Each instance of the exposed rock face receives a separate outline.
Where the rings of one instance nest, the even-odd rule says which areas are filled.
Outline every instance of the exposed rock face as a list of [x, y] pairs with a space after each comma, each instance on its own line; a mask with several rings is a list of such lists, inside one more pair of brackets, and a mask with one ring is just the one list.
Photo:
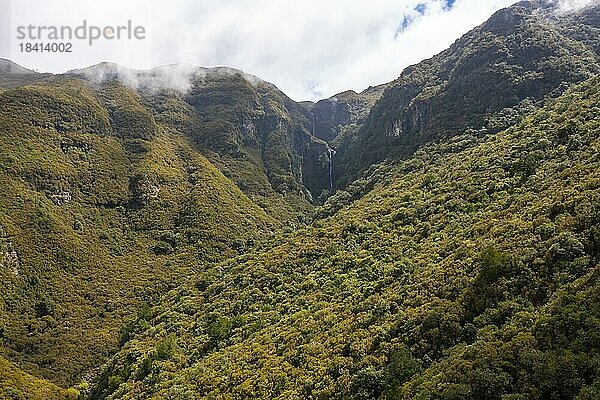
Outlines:
[[160, 188], [155, 184], [145, 175], [137, 175], [132, 178], [130, 183], [131, 197], [131, 206], [134, 208], [139, 208], [144, 206], [152, 199], [158, 197], [159, 191], [160, 193]]
[[351, 102], [341, 102], [335, 97], [328, 99], [319, 101], [312, 110], [312, 131], [315, 136], [328, 142], [333, 141], [338, 134], [341, 127], [350, 123], [352, 119], [352, 106], [359, 107], [359, 100]]
[[298, 143], [297, 147], [303, 157], [302, 171], [304, 184], [311, 193], [311, 201], [317, 200], [324, 192], [329, 190], [329, 170], [328, 145], [323, 141], [316, 138], [308, 142]]
[[580, 13], [575, 12], [567, 17], [557, 18], [556, 2], [542, 2], [547, 8], [533, 8], [541, 2], [524, 2], [499, 11], [486, 22], [459, 39], [447, 50], [414, 66], [406, 68], [398, 79], [390, 84], [352, 138], [339, 146], [338, 157], [345, 170], [340, 186], [350, 182], [371, 166], [387, 159], [408, 157], [422, 144], [459, 135], [468, 129], [483, 130], [491, 116], [519, 105], [523, 101], [540, 101], [549, 95], [557, 96], [571, 84], [581, 82], [600, 72], [600, 60], [596, 51], [600, 46], [600, 20], [597, 5]]
[[49, 196], [50, 200], [56, 205], [60, 206], [65, 204], [71, 201], [72, 197], [70, 192], [61, 190], [57, 190]]
[[401, 136], [402, 132], [402, 125], [401, 121], [395, 121], [391, 128], [388, 132], [388, 136], [399, 137]]
[[[310, 202], [328, 187], [328, 173], [326, 144], [311, 134], [311, 113], [305, 106], [291, 100], [274, 86], [262, 81], [250, 80], [241, 72], [229, 71], [225, 74], [212, 71], [194, 82], [183, 100], [190, 111], [191, 124], [183, 128], [226, 175], [236, 182], [247, 194], [254, 195], [272, 192], [285, 196], [291, 195]], [[256, 179], [256, 174], [264, 175], [267, 183]], [[252, 170], [255, 175], [250, 179]]]
[[313, 135], [329, 143], [333, 142], [340, 133], [343, 127], [357, 122], [367, 115], [374, 103], [378, 100], [387, 85], [381, 85], [376, 87], [371, 87], [361, 93], [357, 93], [353, 91], [347, 91], [336, 95], [328, 99], [321, 100], [311, 107], [311, 131]]
[[13, 245], [9, 238], [6, 234], [4, 229], [0, 224], [0, 269], [10, 271], [14, 277], [19, 275], [20, 261], [17, 252], [14, 250]]

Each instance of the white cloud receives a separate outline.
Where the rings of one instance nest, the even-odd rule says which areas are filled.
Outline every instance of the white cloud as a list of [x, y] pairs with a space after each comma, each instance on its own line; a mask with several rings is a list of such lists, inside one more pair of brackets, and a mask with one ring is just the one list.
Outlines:
[[93, 85], [99, 85], [107, 80], [116, 78], [122, 83], [136, 90], [143, 90], [153, 92], [164, 90], [173, 90], [185, 93], [192, 87], [192, 83], [197, 81], [204, 82], [211, 77], [237, 75], [241, 74], [250, 84], [254, 85], [265, 82], [257, 77], [239, 70], [228, 67], [219, 67], [207, 68], [194, 66], [190, 64], [175, 64], [165, 65], [148, 70], [137, 70], [128, 68], [118, 64], [110, 63], [102, 63], [89, 67], [67, 71], [71, 74], [83, 77]]
[[599, 4], [600, 2], [599, 0], [559, 0], [558, 9], [559, 13], [567, 13], [576, 11], [581, 9], [591, 4]]
[[[105, 61], [115, 62], [132, 68], [147, 69], [163, 64], [184, 63], [203, 66], [225, 65], [241, 69], [275, 84], [295, 100], [318, 99], [349, 89], [359, 90], [392, 80], [407, 66], [442, 51], [461, 35], [484, 21], [495, 11], [511, 4], [515, 0], [457, 0], [451, 10], [443, 10], [443, 0], [276, 0], [151, 0], [53, 0], [12, 0], [10, 36], [11, 44], [0, 46], [1, 56], [10, 58], [28, 67], [42, 71], [61, 72]], [[105, 41], [91, 46], [76, 44], [75, 52], [69, 55], [35, 54], [19, 53], [16, 40], [16, 26], [30, 24], [47, 25], [80, 24], [84, 18], [94, 25], [114, 25], [126, 23], [129, 18], [137, 25], [144, 25], [148, 33], [145, 41]], [[407, 29], [397, 34], [404, 18], [411, 15], [416, 19]], [[413, 10], [418, 4], [428, 5], [423, 16]]]

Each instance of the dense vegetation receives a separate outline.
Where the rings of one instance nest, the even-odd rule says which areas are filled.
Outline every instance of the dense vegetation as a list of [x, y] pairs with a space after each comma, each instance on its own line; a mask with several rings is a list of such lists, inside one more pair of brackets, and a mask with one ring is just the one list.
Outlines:
[[[600, 397], [600, 131], [599, 6], [561, 17], [547, 8], [551, 2], [527, 1], [501, 11], [438, 56], [406, 69], [396, 81], [357, 93], [349, 91], [314, 104], [293, 102], [272, 85], [235, 69], [171, 66], [143, 72], [104, 64], [58, 76], [36, 74], [3, 59], [0, 66], [0, 398], [17, 399], [195, 399], [199, 398], [362, 399], [595, 399]], [[335, 193], [329, 190], [330, 156], [338, 179]]]
[[459, 134], [467, 129], [479, 130], [485, 126], [488, 118], [504, 109], [517, 106], [524, 100], [538, 101], [548, 95], [557, 96], [571, 83], [580, 82], [600, 72], [600, 64], [596, 36], [600, 26], [597, 7], [571, 17], [558, 19], [548, 11], [538, 8], [539, 4], [551, 4], [552, 2], [527, 1], [499, 11], [485, 23], [456, 41], [449, 49], [423, 62], [405, 69], [400, 77], [390, 84], [364, 123], [355, 129], [355, 134], [347, 135], [339, 147], [337, 176], [341, 177], [340, 186], [346, 185], [375, 163], [386, 159], [405, 158], [426, 143]]
[[[272, 241], [270, 250], [240, 256], [198, 276], [194, 285], [178, 288], [129, 328], [131, 338], [103, 370], [94, 398], [116, 398], [154, 395], [161, 398], [377, 398], [509, 399], [594, 398], [597, 391], [599, 344], [595, 336], [600, 310], [599, 297], [600, 213], [600, 138], [600, 82], [596, 77], [530, 115], [517, 126], [491, 136], [465, 134], [420, 150], [408, 160], [387, 168], [383, 182], [353, 204], [303, 230]], [[329, 204], [345, 200], [341, 194], [329, 200]]]
[[30, 399], [63, 400], [69, 399], [76, 400], [80, 393], [75, 389], [64, 390], [55, 385], [43, 380], [27, 374], [17, 368], [5, 359], [0, 356], [0, 398], [13, 400]]
[[[311, 209], [311, 201], [320, 195], [323, 189], [328, 189], [328, 171], [327, 144], [309, 132], [309, 111], [303, 106], [292, 101], [273, 85], [234, 69], [226, 68], [189, 68], [173, 66], [166, 70], [158, 69], [146, 72], [135, 72], [110, 64], [100, 64], [83, 70], [75, 71], [70, 74], [93, 82], [113, 77], [126, 81], [132, 79], [145, 105], [159, 121], [185, 135], [202, 154], [249, 197], [275, 217], [293, 225], [303, 221], [302, 215]], [[172, 74], [189, 83], [184, 90], [166, 90], [155, 83], [166, 74]]]
[[116, 348], [119, 331], [125, 320], [145, 303], [157, 300], [159, 295], [183, 281], [204, 263], [232, 256], [279, 225], [204, 158], [184, 136], [155, 121], [136, 94], [119, 84], [108, 83], [96, 92], [80, 81], [62, 80], [55, 84], [33, 85], [0, 93], [1, 144], [0, 253], [2, 296], [1, 334], [9, 357], [66, 386]]

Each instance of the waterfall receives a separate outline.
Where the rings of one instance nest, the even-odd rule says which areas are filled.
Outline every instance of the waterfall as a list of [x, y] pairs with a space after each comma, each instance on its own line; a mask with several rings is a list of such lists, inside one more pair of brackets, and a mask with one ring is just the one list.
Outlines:
[[329, 186], [331, 192], [333, 189], [333, 172], [334, 164], [333, 157], [336, 153], [336, 151], [328, 145], [327, 146], [329, 162]]
[[[326, 141], [325, 144], [327, 147], [328, 154], [329, 170], [329, 190], [333, 192], [334, 182], [333, 176], [334, 168], [334, 164], [333, 157], [336, 153], [336, 152], [333, 148], [332, 149]], [[312, 123], [312, 135], [315, 136], [315, 119], [314, 112], [311, 111]]]

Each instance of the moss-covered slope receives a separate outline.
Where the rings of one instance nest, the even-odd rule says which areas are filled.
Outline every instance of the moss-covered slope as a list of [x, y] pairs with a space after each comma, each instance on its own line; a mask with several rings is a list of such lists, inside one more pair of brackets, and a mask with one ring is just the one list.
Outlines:
[[13, 400], [36, 400], [40, 399], [49, 400], [76, 400], [81, 393], [75, 389], [64, 390], [48, 382], [30, 375], [19, 369], [4, 358], [0, 357], [0, 399]]
[[[600, 348], [594, 334], [600, 310], [598, 300], [600, 172], [600, 81], [595, 77], [526, 117], [517, 126], [483, 137], [464, 135], [419, 150], [414, 156], [385, 171], [385, 176], [366, 196], [314, 225], [272, 242], [268, 250], [236, 258], [198, 277], [195, 285], [177, 288], [132, 327], [132, 338], [103, 369], [93, 391], [93, 398], [127, 398], [139, 393], [151, 398], [341, 398], [498, 399], [594, 398], [600, 373], [597, 360]], [[341, 195], [329, 201], [345, 201]]]
[[109, 82], [100, 87], [93, 87], [79, 80], [60, 79], [51, 83], [20, 87], [0, 93], [0, 184], [2, 191], [0, 198], [0, 268], [2, 297], [0, 323], [6, 354], [27, 369], [39, 370], [42, 375], [69, 386], [116, 348], [121, 327], [145, 305], [212, 263], [242, 252], [281, 224], [255, 204], [201, 155], [184, 135], [156, 120], [137, 94], [121, 84]]
[[340, 177], [338, 186], [345, 187], [371, 166], [385, 160], [408, 157], [423, 144], [462, 134], [467, 131], [496, 132], [502, 128], [489, 123], [489, 119], [502, 114], [510, 125], [510, 114], [525, 103], [537, 101], [560, 94], [572, 83], [580, 82], [600, 72], [599, 56], [595, 42], [596, 32], [599, 28], [597, 14], [600, 7], [596, 4], [569, 16], [557, 15], [552, 2], [524, 1], [495, 13], [490, 19], [455, 42], [450, 48], [428, 60], [407, 68], [398, 79], [390, 84], [365, 121], [352, 135], [347, 135], [339, 146], [336, 158], [336, 176]]

